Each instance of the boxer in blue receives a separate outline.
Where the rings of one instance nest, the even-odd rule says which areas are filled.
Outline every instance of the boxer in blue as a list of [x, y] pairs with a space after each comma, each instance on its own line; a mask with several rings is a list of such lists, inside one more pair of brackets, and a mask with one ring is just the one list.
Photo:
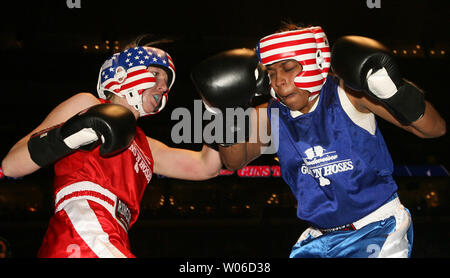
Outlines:
[[[290, 257], [410, 257], [413, 239], [413, 227], [410, 213], [402, 204], [397, 193], [397, 186], [392, 176], [393, 163], [382, 135], [376, 124], [375, 115], [422, 138], [441, 137], [446, 131], [446, 123], [417, 86], [401, 77], [398, 67], [387, 48], [378, 42], [365, 37], [347, 36], [339, 38], [330, 49], [325, 33], [320, 27], [299, 28], [294, 25], [259, 40], [254, 55], [230, 51], [210, 57], [193, 69], [192, 79], [204, 101], [210, 107], [218, 107], [224, 112], [224, 108], [249, 107], [242, 100], [242, 95], [251, 100], [255, 92], [267, 87], [266, 93], [274, 98], [253, 110], [251, 121], [254, 126], [265, 122], [277, 149], [283, 179], [290, 187], [298, 202], [297, 216], [311, 226], [303, 233], [292, 249]], [[223, 163], [230, 169], [239, 169], [262, 154], [262, 149], [266, 144], [257, 139], [256, 141], [238, 141], [218, 145]], [[264, 66], [270, 78], [270, 88], [258, 73]], [[233, 66], [236, 56], [247, 61], [237, 63]], [[264, 114], [258, 111], [266, 108], [268, 112]]]

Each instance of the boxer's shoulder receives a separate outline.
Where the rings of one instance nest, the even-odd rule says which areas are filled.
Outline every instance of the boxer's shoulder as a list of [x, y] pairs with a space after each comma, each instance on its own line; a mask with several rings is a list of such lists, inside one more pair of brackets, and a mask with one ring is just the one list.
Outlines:
[[86, 106], [86, 108], [91, 106], [96, 105], [101, 103], [99, 99], [95, 96], [92, 94], [88, 92], [81, 92], [74, 95], [65, 101], [72, 105]]

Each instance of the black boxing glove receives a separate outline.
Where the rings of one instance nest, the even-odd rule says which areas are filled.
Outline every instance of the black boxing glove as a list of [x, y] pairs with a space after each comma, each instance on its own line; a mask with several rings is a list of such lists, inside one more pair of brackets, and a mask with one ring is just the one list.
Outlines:
[[349, 87], [356, 90], [368, 92], [372, 96], [382, 102], [396, 119], [403, 124], [408, 125], [417, 120], [425, 113], [425, 103], [424, 94], [422, 90], [412, 83], [402, 78], [398, 67], [391, 55], [389, 49], [377, 41], [369, 38], [357, 36], [345, 36], [338, 39], [334, 44], [332, 48], [331, 59], [331, 68]]
[[240, 107], [247, 108], [250, 99], [257, 95], [270, 94], [270, 81], [267, 71], [264, 66], [260, 64], [254, 51], [249, 49], [235, 49], [222, 52], [206, 59], [196, 66], [191, 73], [191, 77], [196, 88], [204, 101], [208, 106], [222, 109]]
[[46, 129], [32, 135], [28, 142], [28, 149], [32, 160], [39, 166], [44, 167], [73, 152], [79, 149], [86, 150], [91, 150], [100, 144], [100, 155], [106, 157], [114, 155], [120, 152], [129, 146], [134, 138], [136, 130], [136, 120], [132, 112], [124, 106], [115, 104], [100, 104], [91, 107], [80, 112], [62, 124]]
[[[243, 142], [242, 138], [236, 133], [245, 132], [244, 141], [248, 140], [250, 132], [250, 122], [247, 116], [243, 119], [237, 118], [227, 122], [227, 115], [235, 111], [234, 108], [241, 108], [244, 110], [250, 106], [250, 102], [256, 95], [270, 95], [270, 80], [266, 68], [260, 64], [258, 59], [254, 51], [249, 49], [233, 49], [225, 51], [208, 58], [195, 66], [191, 74], [191, 78], [204, 103], [208, 110], [212, 111], [216, 108], [215, 112], [218, 117], [222, 117], [224, 124], [225, 136], [230, 131], [235, 134], [231, 135], [232, 140], [223, 140], [223, 142], [217, 142], [224, 146], [228, 146], [238, 142]], [[230, 139], [229, 135], [226, 139]]]
[[256, 87], [255, 96], [270, 96], [271, 84], [270, 78], [267, 70], [265, 66], [259, 63], [255, 72], [256, 82]]

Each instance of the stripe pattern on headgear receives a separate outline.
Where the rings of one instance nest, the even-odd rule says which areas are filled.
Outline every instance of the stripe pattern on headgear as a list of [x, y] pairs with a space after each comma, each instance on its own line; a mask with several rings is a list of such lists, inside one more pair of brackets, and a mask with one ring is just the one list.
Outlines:
[[[111, 92], [121, 97], [125, 97], [128, 103], [140, 112], [140, 116], [145, 116], [157, 113], [163, 109], [167, 102], [169, 92], [175, 80], [175, 68], [172, 60], [169, 54], [162, 50], [154, 47], [140, 46], [138, 47], [130, 48], [120, 53], [116, 53], [105, 62], [100, 70], [97, 87], [97, 91], [101, 99], [106, 99], [105, 91]], [[159, 106], [156, 111], [148, 113], [144, 111], [142, 97], [144, 90], [154, 87], [156, 83], [155, 76], [146, 69], [150, 66], [155, 66], [163, 68], [168, 74], [168, 90], [162, 96]]]
[[[295, 85], [299, 88], [310, 92], [309, 101], [318, 96], [322, 87], [326, 80], [330, 67], [330, 58], [331, 54], [328, 41], [324, 32], [321, 27], [317, 26], [303, 29], [272, 34], [261, 39], [257, 45], [256, 52], [262, 64], [266, 66], [278, 62], [290, 59], [294, 59], [300, 63], [303, 69], [294, 79]], [[272, 87], [271, 95], [278, 100]]]

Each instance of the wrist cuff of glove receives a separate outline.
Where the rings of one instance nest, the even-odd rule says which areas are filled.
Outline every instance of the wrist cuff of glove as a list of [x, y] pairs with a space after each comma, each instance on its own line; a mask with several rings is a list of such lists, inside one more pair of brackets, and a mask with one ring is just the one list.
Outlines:
[[391, 112], [395, 117], [398, 121], [405, 125], [408, 125], [412, 123], [422, 117], [425, 111], [425, 100], [423, 91], [407, 80], [404, 80], [404, 83], [399, 88], [397, 92], [391, 97], [387, 99], [381, 100], [390, 108]]
[[219, 143], [218, 145], [222, 146], [223, 147], [229, 147], [239, 143], [240, 142], [237, 142], [233, 143]]
[[236, 144], [239, 144], [237, 143], [214, 143], [210, 144], [206, 143], [204, 144], [208, 146], [208, 147], [217, 151], [219, 151], [219, 146], [224, 147], [228, 147], [232, 146]]
[[73, 152], [74, 150], [68, 147], [63, 141], [59, 133], [60, 131], [60, 126], [56, 126], [39, 132], [35, 134], [29, 139], [28, 144], [28, 148], [31, 158], [35, 163], [41, 167], [44, 167], [49, 165], [61, 158]]

